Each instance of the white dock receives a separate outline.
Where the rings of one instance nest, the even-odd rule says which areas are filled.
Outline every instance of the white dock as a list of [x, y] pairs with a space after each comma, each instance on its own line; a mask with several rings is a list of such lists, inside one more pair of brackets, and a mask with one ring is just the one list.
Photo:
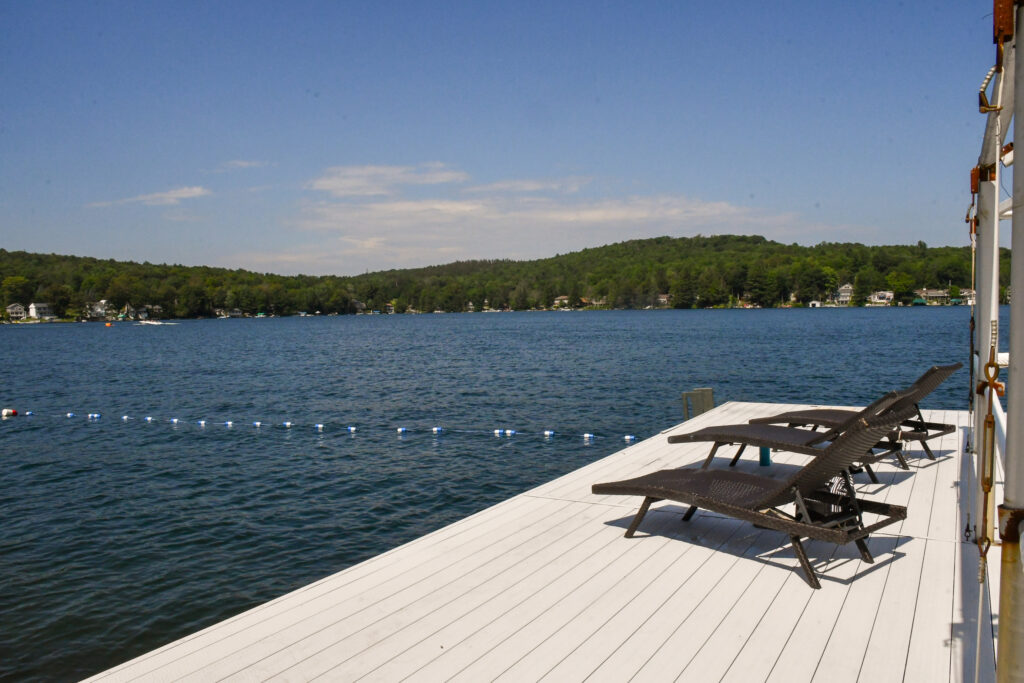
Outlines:
[[[654, 507], [632, 540], [622, 536], [641, 499], [593, 496], [590, 485], [702, 461], [710, 444], [668, 445], [665, 436], [714, 424], [735, 423], [791, 408], [775, 404], [728, 403], [670, 430], [409, 543], [95, 676], [95, 681], [228, 680], [396, 680], [701, 681], [974, 681], [975, 652], [981, 656], [981, 681], [994, 681], [994, 623], [988, 593], [981, 601], [981, 641], [976, 645], [979, 592], [976, 546], [962, 541], [974, 485], [970, 463], [961, 457], [966, 411], [926, 411], [926, 419], [961, 425], [956, 432], [931, 442], [938, 461], [930, 461], [910, 443], [908, 473], [888, 462], [877, 465], [880, 486], [857, 476], [863, 496], [909, 506], [908, 518], [871, 537], [874, 565], [863, 563], [854, 545], [839, 548], [813, 541], [805, 545], [823, 586], [815, 591], [806, 584], [785, 535], [700, 511], [690, 522], [681, 522], [682, 506], [666, 502]], [[759, 467], [756, 448], [737, 467], [782, 475], [803, 457], [773, 452], [772, 468]], [[990, 578], [998, 580], [998, 546], [990, 552]], [[733, 450], [725, 447], [714, 466], [724, 467]]]

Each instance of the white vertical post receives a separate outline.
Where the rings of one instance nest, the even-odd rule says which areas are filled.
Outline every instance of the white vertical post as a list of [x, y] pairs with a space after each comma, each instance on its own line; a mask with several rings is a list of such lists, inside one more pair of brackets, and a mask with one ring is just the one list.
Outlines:
[[[982, 174], [978, 189], [976, 263], [975, 341], [976, 345], [976, 380], [981, 381], [984, 376], [982, 370], [988, 360], [994, 322], [998, 325], [999, 232], [998, 151], [1000, 141], [998, 136], [986, 137], [985, 144], [995, 146], [997, 151], [994, 155], [990, 152], [981, 154], [983, 159], [996, 159], [989, 167], [979, 169]], [[986, 414], [986, 401], [983, 396], [975, 395], [974, 421], [971, 444], [979, 477], [981, 472], [982, 444]], [[976, 533], [994, 538], [995, 501], [990, 499], [987, 518], [984, 514], [984, 497], [979, 495], [976, 499], [974, 514]], [[988, 519], [988, 528], [981, 529], [982, 519]]]
[[[1014, 100], [1015, 58], [1013, 45], [1007, 49], [1002, 69], [996, 72], [993, 93], [993, 109], [987, 114], [986, 127], [978, 163], [978, 192], [975, 277], [976, 294], [975, 309], [975, 358], [970, 359], [975, 364], [975, 378], [981, 381], [983, 365], [987, 362], [994, 331], [998, 335], [999, 271], [999, 215], [1000, 159], [1002, 146], [1010, 126]], [[973, 510], [976, 533], [994, 539], [995, 501], [990, 499], [986, 517], [983, 496], [977, 496]], [[976, 465], [976, 471], [980, 472], [980, 438], [984, 431], [987, 402], [976, 396], [971, 445]], [[987, 528], [981, 529], [978, 525], [987, 517]]]
[[[987, 362], [992, 335], [991, 320], [998, 323], [999, 269], [999, 246], [998, 189], [999, 166], [998, 162], [991, 167], [989, 179], [980, 181], [979, 186], [977, 215], [978, 219], [977, 235], [976, 300], [975, 312], [976, 326], [976, 349], [983, 364]], [[998, 139], [993, 139], [992, 144], [998, 145]]]
[[[1010, 360], [1007, 403], [1007, 449], [1005, 456], [1004, 500], [999, 509], [999, 525], [1002, 542], [999, 614], [999, 635], [997, 659], [997, 676], [999, 681], [1024, 681], [1024, 574], [1020, 552], [1019, 530], [1024, 509], [1024, 257], [1024, 186], [1024, 173], [1013, 173], [1012, 248], [1018, 256], [1011, 264], [1011, 285], [1013, 292], [1010, 316]], [[1014, 145], [1016, 149], [1016, 131], [1024, 128], [1020, 123], [1024, 118], [1024, 50], [1015, 50], [1014, 99]], [[1024, 6], [1018, 5], [1016, 9], [1016, 27], [1024, 27]], [[1020, 142], [1024, 146], [1024, 133]]]

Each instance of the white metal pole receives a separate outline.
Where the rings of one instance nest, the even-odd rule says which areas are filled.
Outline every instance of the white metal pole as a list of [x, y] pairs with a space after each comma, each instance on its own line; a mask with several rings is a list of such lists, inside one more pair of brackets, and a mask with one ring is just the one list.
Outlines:
[[[999, 507], [999, 525], [1002, 542], [997, 665], [997, 679], [1002, 682], [1024, 682], [1024, 574], [1020, 552], [1020, 528], [1024, 513], [1024, 173], [1014, 172], [1013, 183], [1012, 250], [1018, 257], [1012, 260], [1011, 273], [1012, 301], [1010, 315], [1010, 360], [1007, 402], [1007, 450], [1005, 456], [1004, 500]], [[1014, 99], [1014, 145], [1016, 149], [1016, 131], [1024, 115], [1024, 50], [1015, 50]], [[1024, 5], [1016, 7], [1016, 27], [1024, 27]], [[1024, 145], [1024, 134], [1020, 142]]]
[[[993, 334], [993, 320], [998, 326], [998, 283], [999, 273], [998, 244], [999, 223], [998, 160], [982, 170], [983, 175], [978, 188], [976, 263], [976, 300], [975, 304], [976, 342], [976, 379], [980, 382], [984, 375], [982, 369], [989, 357], [989, 350]], [[975, 458], [976, 472], [980, 473], [981, 444], [986, 414], [986, 402], [982, 396], [975, 396], [974, 425], [971, 443]], [[990, 499], [987, 517], [983, 515], [984, 498], [979, 495], [976, 499], [974, 514], [976, 533], [994, 537], [994, 500]], [[996, 135], [985, 142], [998, 148], [1000, 142]], [[982, 519], [988, 519], [988, 529], [981, 529]], [[998, 154], [982, 154], [983, 158], [998, 158]]]
[[[975, 376], [979, 381], [983, 376], [982, 367], [988, 359], [993, 333], [998, 333], [999, 273], [999, 215], [1000, 159], [1002, 146], [1008, 133], [1013, 109], [1014, 55], [1012, 43], [1007, 49], [1002, 69], [996, 73], [993, 94], [994, 110], [987, 114], [986, 127], [978, 162], [979, 181], [978, 186], [975, 280], [975, 357], [970, 360], [975, 363]], [[977, 409], [986, 403], [976, 396], [971, 446], [975, 458], [976, 472], [980, 472], [980, 437], [984, 432], [985, 411]], [[995, 500], [989, 500], [987, 529], [978, 528], [983, 518], [984, 501], [982, 496], [976, 496], [974, 508], [975, 532], [989, 538], [994, 538]]]
[[[983, 180], [979, 183], [978, 206], [976, 293], [976, 305], [975, 310], [977, 341], [976, 349], [983, 363], [987, 361], [991, 339], [991, 321], [998, 321], [999, 235], [998, 202], [998, 162], [991, 169], [990, 180]], [[994, 145], [999, 143], [993, 139]]]

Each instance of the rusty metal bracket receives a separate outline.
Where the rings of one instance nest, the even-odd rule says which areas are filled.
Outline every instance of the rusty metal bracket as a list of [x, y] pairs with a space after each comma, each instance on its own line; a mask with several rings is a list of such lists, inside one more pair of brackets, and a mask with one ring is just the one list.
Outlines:
[[1011, 508], [1004, 505], [998, 505], [998, 525], [1001, 540], [1006, 543], [1020, 543], [1020, 526], [1024, 519], [1024, 509], [1020, 508]]
[[1014, 8], [1017, 3], [1015, 0], [994, 0], [993, 5], [993, 43], [1001, 46], [1004, 43], [1009, 41], [1014, 36]]
[[1001, 382], [978, 381], [976, 389], [976, 395], [984, 395], [986, 390], [991, 386], [994, 388], [995, 392], [998, 397], [1005, 397], [1005, 383]]

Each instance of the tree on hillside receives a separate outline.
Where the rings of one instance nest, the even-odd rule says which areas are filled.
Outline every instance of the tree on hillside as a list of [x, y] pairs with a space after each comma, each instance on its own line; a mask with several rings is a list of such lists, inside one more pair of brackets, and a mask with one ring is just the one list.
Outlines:
[[35, 285], [28, 278], [18, 275], [13, 275], [4, 278], [0, 284], [0, 292], [3, 296], [3, 302], [4, 306], [14, 303], [19, 303], [27, 307], [32, 302]]
[[911, 303], [915, 296], [914, 291], [914, 280], [912, 276], [905, 272], [901, 271], [894, 271], [887, 276], [886, 280], [889, 287], [893, 292], [894, 299], [905, 304]]

